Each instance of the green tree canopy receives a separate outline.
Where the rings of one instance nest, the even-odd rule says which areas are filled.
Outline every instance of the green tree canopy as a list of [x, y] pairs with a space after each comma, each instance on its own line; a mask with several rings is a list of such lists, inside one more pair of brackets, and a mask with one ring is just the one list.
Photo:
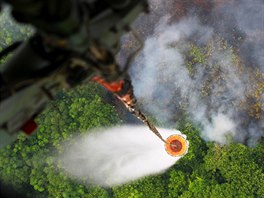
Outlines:
[[12, 183], [18, 190], [25, 189], [29, 190], [29, 195], [34, 197], [35, 191], [40, 192], [36, 196], [51, 197], [108, 197], [108, 192], [100, 187], [86, 187], [73, 181], [63, 173], [59, 171], [55, 161], [55, 153], [63, 152], [63, 142], [70, 139], [74, 136], [80, 134], [85, 133], [90, 129], [98, 127], [110, 127], [119, 122], [118, 115], [112, 106], [104, 102], [101, 97], [105, 91], [99, 86], [93, 83], [85, 86], [79, 87], [72, 91], [67, 92], [65, 91], [60, 92], [57, 97], [42, 114], [38, 117], [39, 129], [32, 137], [28, 138], [25, 135], [21, 134], [15, 143], [6, 147], [5, 149], [0, 150], [0, 178], [7, 183]]

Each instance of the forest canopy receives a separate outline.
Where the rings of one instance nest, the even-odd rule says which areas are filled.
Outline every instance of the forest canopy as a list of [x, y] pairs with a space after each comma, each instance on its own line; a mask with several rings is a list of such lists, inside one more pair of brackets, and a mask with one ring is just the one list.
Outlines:
[[97, 127], [109, 127], [120, 123], [120, 119], [114, 107], [104, 102], [101, 94], [105, 94], [105, 90], [94, 84], [89, 84], [68, 92], [62, 91], [43, 113], [38, 117], [39, 129], [33, 136], [29, 138], [22, 134], [14, 144], [0, 150], [0, 177], [3, 182], [12, 184], [19, 191], [27, 193], [28, 197], [138, 197], [146, 198], [161, 197], [258, 197], [262, 197], [264, 192], [263, 151], [263, 144], [254, 148], [250, 148], [241, 144], [233, 143], [227, 146], [223, 146], [212, 143], [207, 143], [199, 137], [199, 130], [187, 121], [183, 121], [176, 127], [182, 132], [187, 135], [190, 145], [188, 154], [162, 175], [150, 176], [131, 183], [111, 188], [105, 188], [98, 186], [91, 186], [80, 183], [59, 170], [59, 166], [56, 162], [56, 153], [62, 153], [64, 148], [63, 144], [66, 140], [70, 142], [71, 138], [76, 135], [81, 135], [89, 129]]
[[[102, 198], [114, 197], [119, 198], [170, 198], [179, 197], [183, 198], [200, 197], [224, 198], [229, 197], [264, 197], [264, 144], [262, 139], [252, 148], [240, 143], [234, 143], [231, 137], [229, 144], [224, 145], [211, 141], [206, 141], [201, 138], [201, 128], [198, 124], [191, 121], [185, 111], [186, 103], [180, 103], [180, 119], [175, 119], [172, 125], [186, 135], [190, 144], [189, 153], [163, 174], [150, 176], [141, 179], [127, 184], [107, 188], [98, 186], [88, 185], [72, 178], [64, 172], [60, 171], [60, 166], [57, 162], [56, 154], [64, 152], [64, 143], [71, 144], [72, 137], [81, 136], [92, 131], [96, 128], [116, 126], [123, 123], [123, 118], [117, 108], [106, 101], [107, 93], [102, 87], [93, 83], [82, 85], [70, 91], [62, 90], [37, 119], [39, 126], [38, 131], [30, 137], [20, 134], [16, 142], [0, 150], [0, 180], [7, 184], [13, 185], [16, 190], [25, 194], [29, 197], [84, 197], [91, 198], [95, 197]], [[244, 116], [257, 122], [263, 113], [263, 109], [260, 96], [263, 92], [263, 74], [258, 71], [254, 71], [251, 77], [256, 82], [244, 101], [238, 104], [240, 111]], [[26, 26], [18, 27], [13, 25], [4, 11], [0, 20], [1, 24], [0, 41], [0, 51], [15, 41], [28, 37], [33, 30]], [[186, 66], [191, 78], [195, 78], [195, 73], [199, 72], [199, 66], [206, 63], [211, 51], [210, 45], [203, 47], [193, 45], [189, 48]], [[201, 97], [206, 98], [210, 97], [211, 91], [209, 84], [217, 74], [218, 68], [212, 73], [208, 73], [206, 80], [201, 86]], [[233, 62], [240, 62], [236, 55], [232, 52]], [[221, 49], [225, 47], [225, 42], [221, 42]], [[5, 59], [1, 59], [0, 63], [4, 63]], [[163, 123], [157, 119], [156, 123]], [[241, 69], [237, 63], [238, 70]]]

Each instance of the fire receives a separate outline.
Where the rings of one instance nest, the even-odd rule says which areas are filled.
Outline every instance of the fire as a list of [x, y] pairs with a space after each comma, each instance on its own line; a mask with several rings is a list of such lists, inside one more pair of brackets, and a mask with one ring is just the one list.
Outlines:
[[[114, 82], [108, 82], [104, 79], [101, 77], [95, 76], [92, 80], [100, 84], [115, 95], [125, 106], [131, 113], [149, 127], [150, 130], [156, 135], [165, 143], [166, 143], [166, 149], [169, 154], [173, 156], [184, 155], [187, 149], [186, 146], [186, 142], [185, 142], [178, 138], [178, 139], [174, 140], [175, 138], [171, 141], [168, 137], [168, 141], [165, 141], [160, 134], [154, 125], [147, 119], [145, 115], [140, 112], [142, 111], [135, 109], [136, 99], [133, 93], [133, 87], [130, 80], [127, 79], [118, 81], [118, 82], [112, 81]], [[167, 143], [165, 142], [169, 142], [169, 144]]]
[[130, 106], [130, 107], [134, 105], [134, 100], [132, 91], [130, 87], [129, 88], [128, 90], [123, 90], [124, 88], [125, 81], [123, 80], [111, 82], [108, 82], [104, 79], [100, 77], [96, 76], [94, 77], [93, 77], [92, 81], [96, 82], [100, 84], [108, 90], [113, 93], [115, 93], [118, 98], [126, 105]]
[[168, 154], [174, 157], [183, 155], [187, 152], [188, 146], [188, 144], [186, 140], [183, 136], [179, 135], [172, 135], [168, 137], [166, 141], [165, 148]]
[[94, 77], [93, 77], [92, 81], [96, 82], [100, 84], [104, 87], [111, 92], [115, 93], [121, 91], [123, 87], [124, 83], [124, 80], [120, 80], [119, 82], [108, 82], [104, 79], [102, 77], [96, 76]]

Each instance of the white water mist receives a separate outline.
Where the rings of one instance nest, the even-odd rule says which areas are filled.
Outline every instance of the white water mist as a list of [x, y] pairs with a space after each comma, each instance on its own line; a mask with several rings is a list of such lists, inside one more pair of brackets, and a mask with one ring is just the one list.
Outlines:
[[[105, 129], [94, 133], [90, 133], [83, 137], [74, 139], [74, 144], [67, 148], [64, 155], [60, 157], [63, 169], [71, 175], [87, 182], [104, 186], [108, 186], [119, 185], [149, 175], [158, 174], [163, 172], [174, 164], [182, 157], [171, 157], [165, 150], [164, 143], [145, 126], [124, 126], [110, 129]], [[175, 130], [159, 128], [160, 133], [165, 139], [171, 135], [176, 134], [181, 134], [179, 131]], [[182, 136], [186, 138], [183, 134]]]

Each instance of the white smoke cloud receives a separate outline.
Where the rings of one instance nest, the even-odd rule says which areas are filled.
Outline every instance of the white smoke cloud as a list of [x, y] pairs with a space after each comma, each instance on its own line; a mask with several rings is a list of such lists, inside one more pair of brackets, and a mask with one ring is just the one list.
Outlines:
[[[225, 143], [230, 139], [250, 145], [255, 145], [258, 140], [264, 136], [264, 116], [262, 111], [258, 120], [249, 115], [241, 104], [249, 99], [250, 90], [256, 85], [254, 79], [255, 71], [264, 72], [264, 26], [264, 1], [260, 0], [201, 1], [182, 1], [171, 0], [166, 2], [159, 0], [150, 0], [152, 13], [148, 15], [143, 15], [135, 22], [135, 27], [145, 40], [145, 45], [142, 53], [137, 57], [130, 72], [135, 90], [135, 94], [138, 99], [140, 107], [155, 117], [169, 125], [174, 125], [176, 120], [183, 115], [182, 108], [187, 112], [188, 118], [201, 126], [202, 130], [201, 134], [204, 139]], [[212, 49], [208, 51], [206, 63], [201, 62], [195, 64], [194, 75], [190, 75], [190, 69], [187, 64], [189, 51], [193, 44], [201, 47], [208, 46], [209, 42]], [[258, 101], [262, 106], [263, 112], [263, 99]], [[219, 47], [224, 40], [225, 46]]]
[[[97, 184], [103, 186], [110, 186], [122, 184], [149, 175], [157, 174], [163, 172], [182, 157], [173, 157], [167, 154], [164, 147], [164, 143], [158, 138], [145, 126], [124, 126], [105, 130], [97, 131], [96, 133], [92, 133], [80, 138], [75, 139], [75, 143], [70, 146], [64, 146], [69, 148], [67, 148], [64, 155], [59, 157], [62, 162], [62, 166], [65, 171], [81, 180], [84, 179], [91, 183]], [[164, 138], [166, 138], [173, 134], [181, 134], [179, 131], [159, 128], [159, 130]], [[183, 134], [182, 136], [186, 138]]]
[[221, 143], [225, 143], [227, 140], [229, 135], [234, 136], [235, 126], [234, 122], [226, 115], [222, 114], [216, 114], [216, 116], [212, 116], [212, 121], [211, 123], [207, 123], [204, 127], [204, 129], [202, 132], [202, 136], [207, 140], [216, 141]]
[[[186, 110], [193, 121], [199, 123], [202, 128], [201, 134], [204, 139], [214, 141], [221, 143], [226, 143], [231, 135], [235, 140], [243, 142], [247, 137], [251, 142], [255, 142], [263, 133], [259, 130], [259, 126], [245, 131], [241, 130], [242, 125], [234, 105], [238, 105], [246, 96], [246, 92], [250, 87], [250, 82], [246, 69], [244, 74], [237, 74], [238, 70], [237, 66], [234, 62], [234, 51], [227, 45], [219, 50], [219, 40], [215, 34], [215, 29], [211, 26], [202, 24], [198, 17], [187, 17], [177, 22], [169, 23], [170, 16], [167, 16], [162, 18], [156, 26], [153, 35], [146, 39], [144, 48], [142, 53], [137, 59], [131, 70], [132, 81], [134, 88], [135, 94], [144, 109], [160, 120], [168, 123], [177, 115], [180, 105], [186, 103]], [[210, 41], [212, 49], [207, 59], [207, 63], [200, 63], [195, 65], [195, 75], [191, 77], [186, 61], [186, 55], [193, 44], [202, 47], [206, 46]], [[208, 86], [210, 91], [210, 96], [206, 97], [202, 97], [202, 90], [204, 86]], [[214, 79], [214, 73], [220, 72], [221, 79]], [[205, 85], [207, 79], [211, 84]], [[250, 136], [247, 135], [252, 133], [252, 141]]]
[[131, 72], [135, 95], [140, 99], [147, 101], [147, 104], [143, 106], [149, 111], [162, 120], [169, 120], [174, 112], [169, 109], [174, 96], [174, 91], [179, 89], [180, 93], [183, 97], [194, 94], [196, 99], [199, 93], [190, 92], [190, 89], [194, 91], [195, 85], [192, 81], [185, 66], [183, 53], [188, 49], [189, 43], [185, 40], [197, 32], [202, 35], [201, 41], [206, 37], [210, 37], [210, 31], [205, 30], [198, 24], [197, 19], [193, 18], [187, 19], [175, 25], [167, 25], [168, 17], [163, 17], [155, 30], [154, 36], [150, 37], [145, 41], [145, 45], [142, 56], [132, 68], [132, 74]]
[[[213, 18], [215, 18], [214, 22], [214, 26], [220, 31], [222, 35], [231, 40], [237, 39], [235, 34], [239, 35], [244, 38], [237, 41], [241, 55], [244, 60], [248, 65], [260, 68], [263, 73], [264, 71], [264, 44], [263, 46], [264, 38], [264, 0], [250, 0], [252, 1], [244, 0], [233, 0], [229, 2], [221, 4], [221, 6], [215, 8], [212, 12]], [[223, 16], [231, 20], [223, 21]], [[219, 30], [224, 28], [225, 32]], [[227, 29], [224, 27], [228, 27]]]

